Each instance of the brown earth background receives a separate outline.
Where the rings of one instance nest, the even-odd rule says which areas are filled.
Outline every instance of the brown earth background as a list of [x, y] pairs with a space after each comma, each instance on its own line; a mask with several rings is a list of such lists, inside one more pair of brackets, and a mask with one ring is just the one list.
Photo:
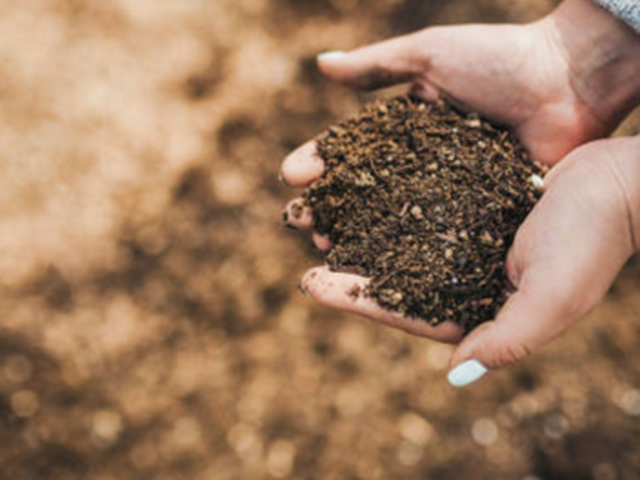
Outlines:
[[[339, 118], [356, 110], [364, 97], [331, 84], [317, 75], [313, 58], [321, 50], [352, 47], [431, 24], [533, 20], [553, 8], [554, 0], [111, 0], [0, 0], [0, 478], [15, 480], [101, 480], [418, 479], [609, 480], [640, 479], [640, 267], [630, 264], [602, 306], [577, 328], [520, 365], [491, 375], [473, 388], [455, 392], [444, 380], [450, 347], [412, 337], [316, 306], [296, 291], [297, 277], [320, 260], [307, 239], [283, 229], [278, 219], [283, 204], [292, 194], [276, 180], [280, 161], [287, 152]], [[622, 131], [638, 131], [638, 116], [628, 120]]]

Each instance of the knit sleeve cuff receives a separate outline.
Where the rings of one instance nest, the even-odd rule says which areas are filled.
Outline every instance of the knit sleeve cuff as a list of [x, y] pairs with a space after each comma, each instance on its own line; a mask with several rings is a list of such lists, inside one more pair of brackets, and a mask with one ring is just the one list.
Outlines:
[[640, 33], [640, 0], [595, 0], [595, 2], [599, 4], [607, 10], [625, 22], [637, 32]]

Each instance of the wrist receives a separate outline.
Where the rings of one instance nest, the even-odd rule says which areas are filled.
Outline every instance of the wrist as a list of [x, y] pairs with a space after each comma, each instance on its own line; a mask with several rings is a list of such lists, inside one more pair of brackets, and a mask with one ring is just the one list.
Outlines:
[[640, 36], [627, 25], [591, 0], [566, 0], [552, 13], [537, 23], [552, 44], [559, 50], [567, 67], [567, 74], [573, 90], [579, 101], [600, 124], [605, 134], [613, 130], [640, 102]]

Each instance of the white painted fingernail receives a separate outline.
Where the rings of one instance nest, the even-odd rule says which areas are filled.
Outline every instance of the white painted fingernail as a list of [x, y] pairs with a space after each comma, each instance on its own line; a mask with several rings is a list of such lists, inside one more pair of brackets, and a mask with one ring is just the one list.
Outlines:
[[324, 52], [318, 55], [318, 60], [329, 60], [340, 57], [344, 56], [346, 53], [343, 51], [334, 50], [336, 51], [330, 51]]
[[483, 364], [476, 360], [472, 359], [460, 364], [450, 371], [447, 378], [450, 384], [455, 387], [463, 387], [473, 383], [486, 374], [488, 370]]
[[532, 174], [530, 178], [530, 180], [533, 185], [537, 190], [541, 190], [544, 189], [544, 179], [540, 176], [536, 174]]

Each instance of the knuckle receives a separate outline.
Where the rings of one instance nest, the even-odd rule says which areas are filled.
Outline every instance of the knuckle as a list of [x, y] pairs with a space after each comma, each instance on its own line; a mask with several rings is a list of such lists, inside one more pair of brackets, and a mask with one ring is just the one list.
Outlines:
[[498, 352], [495, 362], [498, 367], [511, 365], [516, 363], [531, 355], [532, 349], [524, 342], [517, 342], [505, 345]]
[[486, 359], [486, 366], [493, 368], [498, 368], [508, 366], [516, 363], [531, 355], [533, 350], [530, 344], [524, 339], [509, 339], [501, 332], [499, 324], [492, 322], [487, 322], [482, 336], [486, 335], [486, 339], [482, 348], [478, 348], [477, 357]]

